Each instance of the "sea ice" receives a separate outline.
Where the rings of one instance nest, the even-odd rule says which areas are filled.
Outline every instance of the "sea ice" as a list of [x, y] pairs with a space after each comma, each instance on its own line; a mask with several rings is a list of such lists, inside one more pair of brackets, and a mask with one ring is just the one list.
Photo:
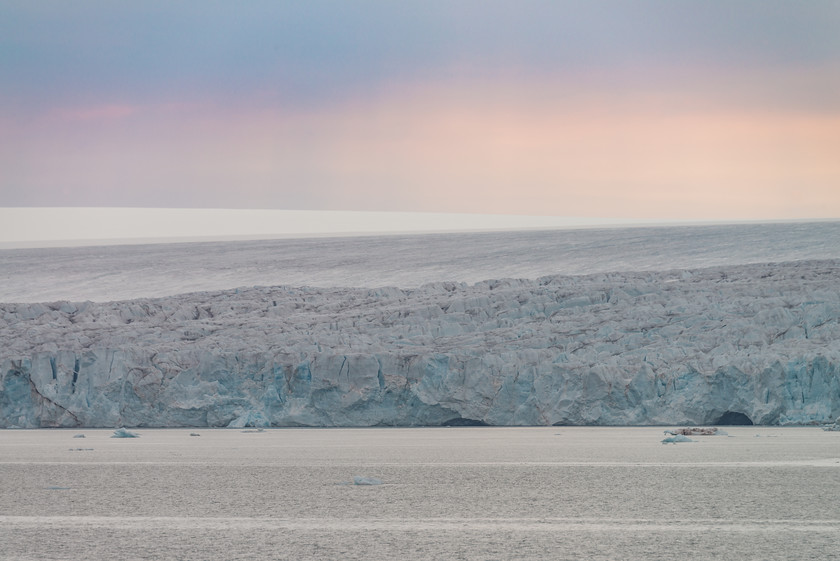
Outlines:
[[381, 485], [383, 482], [379, 479], [374, 477], [360, 476], [354, 476], [353, 481], [353, 485]]

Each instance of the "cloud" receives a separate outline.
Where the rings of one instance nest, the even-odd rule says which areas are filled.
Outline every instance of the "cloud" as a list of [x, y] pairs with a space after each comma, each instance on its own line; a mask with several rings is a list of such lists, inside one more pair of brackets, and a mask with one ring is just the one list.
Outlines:
[[97, 123], [55, 120], [20, 132], [19, 141], [0, 160], [7, 178], [2, 204], [148, 206], [467, 212], [675, 219], [840, 217], [840, 166], [835, 155], [840, 152], [840, 110], [755, 96], [755, 92], [778, 79], [775, 75], [745, 79], [708, 73], [694, 82], [648, 80], [654, 73], [611, 90], [592, 75], [576, 81], [504, 80], [397, 84], [372, 95], [317, 106], [176, 104], [119, 111], [87, 112]]

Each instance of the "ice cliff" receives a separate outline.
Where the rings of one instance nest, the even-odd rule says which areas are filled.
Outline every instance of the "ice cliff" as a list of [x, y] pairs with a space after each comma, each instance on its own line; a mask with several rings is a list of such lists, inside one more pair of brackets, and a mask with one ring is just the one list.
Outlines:
[[741, 413], [758, 424], [823, 423], [840, 416], [840, 267], [839, 261], [811, 261], [678, 271], [543, 277], [535, 280], [492, 280], [474, 284], [432, 283], [413, 290], [286, 287], [258, 287], [105, 303], [0, 304], [0, 427], [345, 426], [473, 424], [508, 425], [595, 424], [715, 424], [727, 413]]

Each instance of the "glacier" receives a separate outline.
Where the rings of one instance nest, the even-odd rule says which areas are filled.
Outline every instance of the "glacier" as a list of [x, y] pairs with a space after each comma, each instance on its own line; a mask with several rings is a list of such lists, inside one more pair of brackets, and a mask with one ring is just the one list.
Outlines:
[[0, 250], [0, 302], [107, 301], [169, 296], [193, 292], [223, 290], [239, 286], [399, 287], [410, 288], [441, 281], [474, 283], [496, 278], [536, 278], [557, 274], [571, 276], [615, 272], [657, 271], [743, 264], [840, 259], [840, 220], [827, 222], [653, 227], [572, 230], [471, 233], [190, 243]]
[[432, 282], [413, 288], [354, 288], [291, 286], [249, 287], [107, 302], [0, 303], [0, 427], [200, 427], [498, 425], [709, 425], [738, 414], [759, 425], [821, 424], [840, 416], [840, 260], [806, 260], [662, 271], [622, 272], [465, 282]]

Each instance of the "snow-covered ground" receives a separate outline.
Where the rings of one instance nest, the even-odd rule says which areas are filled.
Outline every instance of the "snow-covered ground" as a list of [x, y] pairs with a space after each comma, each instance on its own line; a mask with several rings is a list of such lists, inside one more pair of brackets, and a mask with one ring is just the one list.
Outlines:
[[632, 228], [414, 235], [348, 238], [324, 238], [125, 246], [0, 250], [0, 302], [103, 301], [182, 294], [186, 292], [256, 286], [383, 287], [413, 288], [430, 282], [453, 281], [472, 283], [499, 278], [536, 278], [547, 275], [577, 275], [603, 272], [664, 270], [740, 264], [840, 258], [840, 222], [686, 227]]
[[[456, 423], [519, 424], [714, 424], [726, 413], [742, 413], [758, 424], [832, 422], [840, 413], [840, 227], [824, 224], [434, 236], [288, 242], [292, 255], [277, 254], [275, 242], [204, 246], [190, 257], [187, 246], [162, 246], [162, 253], [152, 249], [96, 261], [98, 270], [122, 279], [121, 263], [170, 285], [146, 284], [146, 293], [165, 293], [198, 283], [201, 270], [229, 289], [114, 302], [56, 302], [0, 305], [1, 376], [0, 421], [1, 426], [79, 426], [410, 425]], [[91, 291], [96, 274], [70, 250], [70, 256], [45, 274], [67, 293], [75, 291], [58, 271], [78, 271], [92, 282], [80, 288]], [[312, 274], [298, 285], [251, 287], [236, 273], [241, 262], [247, 278]], [[122, 290], [143, 293], [143, 276]], [[118, 292], [117, 282], [107, 277], [101, 284]], [[791, 261], [793, 254], [822, 259]], [[26, 263], [32, 252], [12, 256]], [[275, 258], [252, 262], [259, 254]], [[496, 279], [472, 283], [476, 276]]]

